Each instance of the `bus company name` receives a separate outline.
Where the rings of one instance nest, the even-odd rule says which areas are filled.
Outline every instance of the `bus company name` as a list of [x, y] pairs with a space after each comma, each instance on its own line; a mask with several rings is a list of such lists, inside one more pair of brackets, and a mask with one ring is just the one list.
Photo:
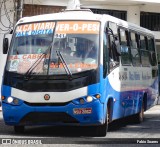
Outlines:
[[147, 71], [147, 73], [143, 73], [142, 71], [142, 78], [143, 80], [147, 80], [151, 79], [151, 75], [149, 75]]
[[55, 23], [53, 22], [46, 22], [42, 23], [35, 23], [22, 25], [17, 27], [16, 33], [17, 32], [23, 32], [35, 30], [40, 30], [49, 29], [53, 29], [55, 25]]
[[142, 72], [142, 77], [141, 74], [137, 72], [132, 72], [134, 73], [130, 72], [129, 73], [129, 80], [142, 80], [140, 79], [144, 80], [148, 80], [151, 79], [151, 74], [150, 76], [148, 72], [143, 73], [145, 72]]
[[131, 73], [130, 71], [129, 74], [129, 80], [140, 80], [140, 74], [136, 72]]
[[19, 32], [16, 33], [16, 37], [27, 36], [31, 35], [35, 35], [42, 34], [40, 35], [45, 34], [52, 34], [53, 32], [53, 30], [52, 29], [49, 29], [45, 30], [35, 30], [31, 31]]

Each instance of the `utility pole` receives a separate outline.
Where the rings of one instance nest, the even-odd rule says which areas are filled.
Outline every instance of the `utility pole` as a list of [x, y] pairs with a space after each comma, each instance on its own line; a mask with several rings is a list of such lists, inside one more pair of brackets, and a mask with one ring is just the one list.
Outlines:
[[22, 18], [23, 10], [24, 0], [15, 0], [15, 10], [14, 21], [14, 25], [15, 25], [17, 21], [21, 18]]

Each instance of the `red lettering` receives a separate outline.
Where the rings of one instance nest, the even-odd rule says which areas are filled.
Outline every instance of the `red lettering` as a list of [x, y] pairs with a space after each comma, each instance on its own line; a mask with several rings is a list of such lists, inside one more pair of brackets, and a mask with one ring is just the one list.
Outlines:
[[23, 57], [21, 58], [26, 59], [27, 57], [27, 55], [23, 55]]
[[37, 57], [36, 53], [35, 55], [34, 53], [32, 56], [32, 59], [36, 59]]
[[32, 55], [28, 55], [27, 59], [32, 59]]

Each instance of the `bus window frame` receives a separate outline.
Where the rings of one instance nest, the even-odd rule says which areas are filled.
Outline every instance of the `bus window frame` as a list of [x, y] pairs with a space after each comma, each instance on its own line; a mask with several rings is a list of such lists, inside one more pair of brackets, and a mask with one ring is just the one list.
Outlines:
[[[129, 45], [131, 53], [132, 66], [137, 67], [141, 67], [142, 63], [141, 62], [141, 55], [139, 47], [138, 39], [138, 35], [137, 31], [130, 29], [129, 30]], [[133, 64], [132, 50], [131, 41], [132, 41], [131, 34], [132, 33], [136, 34], [135, 35], [135, 41], [137, 45], [137, 47], [133, 49], [136, 49], [138, 51], [139, 57], [139, 64], [137, 65], [138, 64]]]
[[[117, 23], [110, 21], [108, 21], [105, 26], [106, 31], [107, 31], [106, 33], [107, 37], [108, 41], [108, 46], [107, 44], [108, 49], [109, 65], [109, 69], [108, 73], [109, 73], [118, 66], [119, 66], [120, 62], [119, 55], [120, 57], [120, 53], [118, 53], [117, 49], [118, 47], [116, 43], [114, 42], [117, 41], [118, 41], [117, 43], [119, 44], [118, 31], [118, 27]], [[114, 23], [116, 26], [117, 33], [115, 34], [114, 35], [115, 30], [114, 33], [110, 27], [109, 28], [109, 23]], [[107, 33], [109, 30], [110, 29], [111, 29], [112, 33], [111, 35], [108, 33]], [[110, 38], [112, 37], [113, 40], [111, 44], [111, 40]], [[115, 46], [114, 45], [114, 49], [113, 47], [112, 44], [113, 46], [113, 42]]]
[[[138, 35], [138, 41], [139, 45], [138, 45], [140, 53], [141, 62], [141, 66], [144, 67], [151, 67], [152, 66], [151, 61], [150, 51], [148, 49], [148, 45], [147, 36], [149, 35], [145, 34], [144, 34], [140, 32], [136, 34]], [[149, 56], [148, 60], [149, 58], [149, 64], [148, 65], [144, 65], [142, 62], [142, 52], [144, 51], [148, 52]], [[140, 42], [141, 44], [140, 39], [141, 39], [140, 36], [143, 36], [145, 41], [145, 47], [147, 48], [143, 49], [145, 48], [140, 48]]]
[[125, 31], [126, 41], [126, 46], [128, 49], [128, 54], [130, 62], [129, 64], [123, 64], [122, 61], [122, 51], [121, 53], [121, 57], [120, 61], [123, 67], [124, 66], [131, 66], [132, 65], [131, 52], [129, 42], [129, 32], [127, 28], [120, 26], [118, 26], [118, 34], [120, 46], [121, 48], [122, 44], [121, 40], [120, 29], [121, 29]]
[[[142, 67], [148, 67], [152, 66], [151, 63], [150, 52], [147, 50], [142, 49], [140, 50], [141, 56], [141, 61]], [[148, 53], [149, 64], [148, 65], [144, 65], [142, 59], [142, 52], [144, 52]]]
[[110, 63], [109, 59], [110, 57], [109, 56], [109, 52], [108, 48], [109, 44], [108, 46], [109, 41], [108, 40], [108, 36], [106, 30], [107, 27], [105, 26], [103, 34], [103, 78], [106, 78], [109, 73], [110, 69], [109, 70], [110, 66], [109, 68], [109, 61]]
[[[153, 36], [149, 36], [148, 34], [147, 39], [147, 50], [148, 50], [150, 54], [150, 58], [151, 66], [156, 66], [158, 62], [157, 61], [157, 56], [154, 57], [156, 58], [155, 61], [152, 57], [154, 53], [156, 56], [156, 49], [155, 44], [155, 40]], [[153, 50], [149, 50], [149, 38], [152, 42], [152, 44]]]

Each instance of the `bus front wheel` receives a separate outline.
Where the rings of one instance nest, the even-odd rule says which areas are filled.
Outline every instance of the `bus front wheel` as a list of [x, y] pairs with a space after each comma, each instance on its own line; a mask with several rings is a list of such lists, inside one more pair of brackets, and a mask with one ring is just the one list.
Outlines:
[[108, 127], [108, 125], [106, 121], [105, 124], [98, 126], [94, 126], [96, 127], [95, 134], [96, 132], [96, 136], [102, 137], [100, 136], [106, 136], [107, 131]]
[[110, 115], [109, 110], [108, 108], [107, 112], [105, 122], [103, 125], [95, 126], [96, 127], [95, 130], [96, 136], [100, 136], [98, 137], [102, 136], [106, 136], [108, 129], [109, 120], [110, 116], [109, 113]]
[[14, 126], [14, 129], [15, 133], [24, 133], [24, 128], [25, 130], [24, 126]]

